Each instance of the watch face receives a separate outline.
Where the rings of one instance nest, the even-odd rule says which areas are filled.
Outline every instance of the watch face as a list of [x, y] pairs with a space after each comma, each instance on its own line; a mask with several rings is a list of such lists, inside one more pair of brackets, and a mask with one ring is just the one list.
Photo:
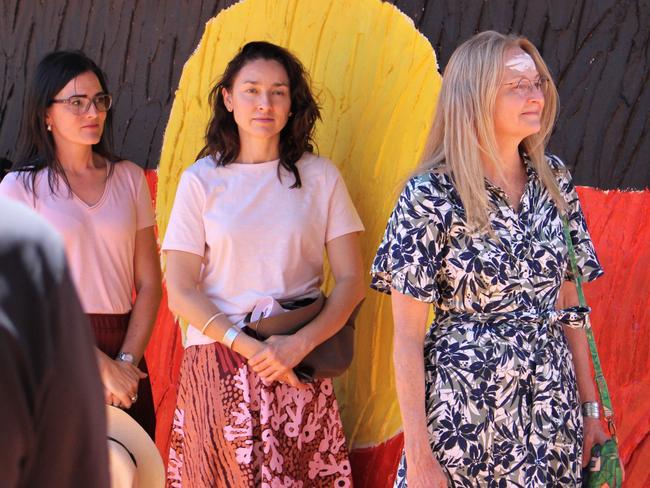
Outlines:
[[117, 359], [121, 361], [127, 362], [134, 363], [134, 358], [132, 354], [128, 353], [120, 352]]

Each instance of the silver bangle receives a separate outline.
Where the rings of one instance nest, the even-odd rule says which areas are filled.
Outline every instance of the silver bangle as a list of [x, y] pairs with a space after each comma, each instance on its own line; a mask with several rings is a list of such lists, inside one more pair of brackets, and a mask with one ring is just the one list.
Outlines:
[[204, 334], [207, 328], [210, 324], [213, 321], [218, 317], [222, 315], [225, 315], [225, 313], [221, 312], [217, 312], [207, 320], [203, 326], [200, 331], [202, 335], [203, 334]]
[[231, 349], [234, 341], [242, 331], [238, 327], [232, 326], [225, 333], [222, 339], [222, 344]]
[[596, 419], [600, 418], [600, 408], [598, 402], [584, 402], [581, 407], [581, 410], [583, 417], [594, 418]]

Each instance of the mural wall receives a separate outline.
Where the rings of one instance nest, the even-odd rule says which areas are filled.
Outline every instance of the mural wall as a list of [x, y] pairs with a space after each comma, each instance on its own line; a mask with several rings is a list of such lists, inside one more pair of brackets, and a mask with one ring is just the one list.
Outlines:
[[[206, 94], [230, 57], [246, 40], [265, 39], [287, 46], [301, 58], [311, 74], [323, 108], [324, 121], [317, 130], [318, 149], [340, 167], [365, 224], [364, 259], [368, 268], [401, 180], [414, 166], [423, 143], [441, 80], [440, 74], [455, 46], [479, 30], [491, 29], [526, 34], [539, 48], [559, 83], [562, 108], [550, 148], [571, 166], [606, 276], [587, 287], [587, 297], [594, 309], [593, 323], [606, 375], [610, 383], [629, 480], [627, 486], [650, 486], [647, 464], [650, 460], [650, 401], [644, 393], [650, 386], [650, 259], [648, 222], [650, 170], [648, 163], [650, 94], [649, 73], [650, 5], [642, 1], [431, 1], [327, 0], [247, 0], [231, 7], [232, 2], [192, 1], [3, 0], [0, 23], [0, 157], [14, 158], [26, 80], [41, 55], [55, 48], [82, 48], [106, 70], [115, 99], [116, 147], [122, 155], [158, 172], [148, 175], [156, 190], [159, 233], [164, 233], [179, 174], [189, 164], [200, 147], [208, 112]], [[351, 449], [357, 486], [388, 486], [401, 448], [400, 425], [390, 358], [392, 329], [388, 299], [370, 291], [359, 322], [356, 357], [351, 370], [336, 383]], [[159, 446], [165, 455], [181, 355], [181, 331], [163, 304], [148, 355], [157, 404]]]

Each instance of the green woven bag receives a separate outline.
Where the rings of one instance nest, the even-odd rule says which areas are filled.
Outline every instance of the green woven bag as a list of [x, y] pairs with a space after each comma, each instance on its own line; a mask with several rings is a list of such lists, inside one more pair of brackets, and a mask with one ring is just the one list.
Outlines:
[[608, 440], [602, 445], [596, 445], [592, 450], [592, 459], [589, 465], [583, 472], [583, 487], [593, 488], [607, 486], [614, 488], [622, 487], [622, 479], [623, 475], [620, 462], [616, 440], [613, 438]]
[[[622, 486], [623, 473], [619, 457], [612, 405], [606, 381], [603, 374], [591, 325], [587, 316], [586, 332], [595, 372], [595, 377], [604, 414], [611, 437], [602, 445], [596, 445], [592, 448], [590, 464], [583, 471], [583, 488], [599, 488], [603, 487], [618, 488]], [[563, 218], [564, 235], [568, 248], [571, 268], [575, 279], [580, 305], [586, 308], [586, 302], [582, 287], [582, 279], [578, 270], [576, 256], [567, 221]]]

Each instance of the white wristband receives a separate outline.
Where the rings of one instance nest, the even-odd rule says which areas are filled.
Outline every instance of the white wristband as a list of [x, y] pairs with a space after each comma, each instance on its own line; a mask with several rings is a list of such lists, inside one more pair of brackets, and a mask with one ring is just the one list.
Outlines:
[[228, 329], [224, 335], [222, 340], [222, 344], [229, 348], [232, 348], [232, 345], [234, 341], [241, 332], [241, 329], [238, 328], [234, 326], [233, 326]]

